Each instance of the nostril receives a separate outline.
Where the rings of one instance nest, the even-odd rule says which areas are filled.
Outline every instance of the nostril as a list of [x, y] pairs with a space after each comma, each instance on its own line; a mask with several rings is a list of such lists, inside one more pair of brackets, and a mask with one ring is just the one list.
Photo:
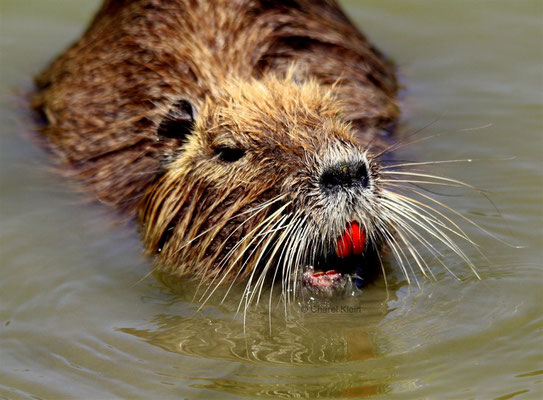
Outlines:
[[369, 180], [368, 175], [367, 168], [364, 162], [350, 162], [348, 163], [340, 163], [328, 168], [321, 174], [320, 181], [320, 185], [327, 190], [332, 190], [342, 188], [348, 188], [357, 185], [361, 185], [366, 188]]
[[366, 165], [364, 162], [360, 162], [357, 166], [355, 173], [354, 179], [358, 182], [360, 182], [364, 188], [368, 186], [369, 181], [368, 172]]

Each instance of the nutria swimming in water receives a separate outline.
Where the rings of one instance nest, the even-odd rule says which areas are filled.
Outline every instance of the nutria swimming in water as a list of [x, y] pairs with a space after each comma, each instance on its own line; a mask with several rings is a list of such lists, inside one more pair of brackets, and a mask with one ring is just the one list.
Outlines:
[[313, 295], [334, 296], [353, 292], [362, 282], [364, 272], [379, 269], [381, 248], [389, 248], [404, 270], [408, 255], [424, 272], [426, 264], [409, 240], [428, 245], [424, 230], [455, 250], [446, 230], [459, 231], [438, 213], [402, 191], [401, 183], [393, 184], [391, 170], [383, 166], [383, 155], [394, 149], [388, 141], [400, 112], [395, 97], [398, 90], [393, 67], [358, 31], [333, 0], [106, 0], [85, 34], [38, 77], [33, 105], [47, 121], [41, 132], [62, 166], [101, 202], [110, 204], [141, 221], [144, 245], [162, 269], [175, 275], [195, 277], [205, 282], [242, 282], [260, 291], [265, 282], [281, 281], [285, 291], [299, 283]]

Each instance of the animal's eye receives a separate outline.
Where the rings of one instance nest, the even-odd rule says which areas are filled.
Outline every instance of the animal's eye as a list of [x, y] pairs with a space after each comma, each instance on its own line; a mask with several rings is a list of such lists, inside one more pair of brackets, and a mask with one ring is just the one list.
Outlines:
[[157, 132], [159, 136], [178, 139], [185, 139], [185, 137], [191, 133], [194, 123], [194, 112], [191, 103], [186, 100], [179, 100], [172, 105], [166, 117], [162, 121]]
[[215, 152], [219, 157], [222, 161], [229, 162], [234, 162], [238, 160], [244, 156], [245, 154], [245, 150], [240, 148], [227, 147], [223, 146], [221, 147], [216, 147]]

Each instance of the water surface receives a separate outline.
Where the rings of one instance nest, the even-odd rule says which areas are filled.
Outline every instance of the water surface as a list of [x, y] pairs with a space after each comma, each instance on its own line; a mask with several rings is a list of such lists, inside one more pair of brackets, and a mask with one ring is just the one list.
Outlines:
[[388, 259], [388, 291], [381, 279], [368, 287], [361, 296], [344, 303], [352, 308], [293, 308], [286, 319], [281, 307], [271, 309], [272, 325], [266, 306], [251, 311], [244, 327], [242, 315], [236, 315], [237, 302], [213, 303], [199, 311], [191, 289], [181, 288], [160, 275], [145, 278], [153, 263], [142, 256], [136, 229], [98, 204], [88, 204], [57, 176], [46, 171], [47, 157], [25, 137], [32, 127], [20, 95], [31, 88], [31, 78], [81, 33], [99, 2], [95, 1], [39, 0], [1, 0], [1, 85], [2, 89], [0, 179], [0, 261], [0, 392], [4, 398], [182, 398], [194, 399], [265, 398], [347, 398], [534, 399], [543, 396], [542, 383], [542, 148], [542, 7], [540, 1], [389, 1], [343, 1], [350, 16], [398, 65], [405, 88], [402, 95], [404, 113], [402, 131], [411, 132], [429, 124], [419, 135], [437, 137], [403, 149], [400, 157], [413, 160], [473, 159], [478, 161], [438, 166], [431, 171], [456, 178], [487, 191], [499, 211], [481, 195], [468, 191], [450, 191], [440, 198], [502, 240], [524, 248], [511, 247], [468, 224], [462, 225], [489, 259], [484, 258], [472, 247], [464, 247], [483, 279], [477, 280], [465, 264], [450, 252], [444, 254], [444, 263], [461, 278], [458, 282], [437, 263], [431, 264], [436, 280], [418, 276], [419, 284], [408, 285], [393, 260]]

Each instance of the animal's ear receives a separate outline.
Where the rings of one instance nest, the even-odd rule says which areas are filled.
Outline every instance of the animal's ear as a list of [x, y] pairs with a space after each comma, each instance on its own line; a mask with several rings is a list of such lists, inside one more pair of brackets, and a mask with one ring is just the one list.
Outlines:
[[183, 139], [192, 132], [194, 121], [194, 109], [192, 105], [189, 101], [183, 99], [175, 102], [171, 107], [166, 116], [159, 125], [157, 132], [159, 136], [178, 139]]

